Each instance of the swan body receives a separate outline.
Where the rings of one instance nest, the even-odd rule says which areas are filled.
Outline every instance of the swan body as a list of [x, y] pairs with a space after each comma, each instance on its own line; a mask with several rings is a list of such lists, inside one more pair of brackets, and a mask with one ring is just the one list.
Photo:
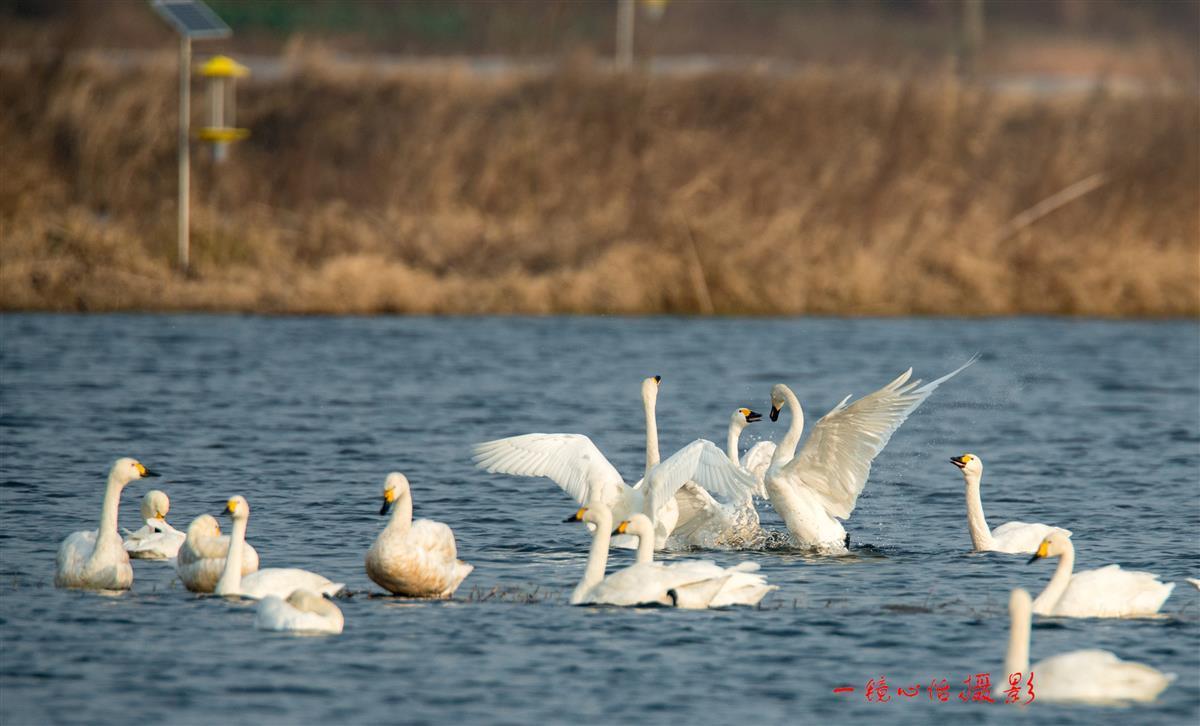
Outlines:
[[132, 458], [121, 458], [115, 462], [109, 473], [103, 500], [99, 528], [91, 531], [78, 531], [68, 536], [61, 544], [57, 554], [55, 585], [59, 587], [106, 590], [125, 590], [132, 586], [133, 570], [117, 529], [120, 493], [129, 482], [143, 478], [159, 476]]
[[255, 599], [261, 599], [271, 594], [285, 599], [297, 590], [304, 589], [320, 594], [333, 595], [345, 587], [343, 583], [335, 583], [322, 576], [306, 570], [291, 568], [271, 568], [261, 569], [243, 577], [239, 564], [242, 560], [249, 514], [248, 504], [244, 497], [234, 496], [227, 502], [226, 511], [234, 519], [228, 555], [225, 566], [213, 592], [223, 596], [240, 596]]
[[1176, 583], [1161, 583], [1158, 576], [1147, 572], [1123, 570], [1118, 564], [1072, 574], [1075, 555], [1073, 545], [1069, 537], [1057, 531], [1043, 540], [1029, 562], [1048, 557], [1058, 557], [1059, 561], [1054, 574], [1044, 590], [1033, 602], [1032, 609], [1037, 615], [1075, 617], [1136, 617], [1156, 614], [1174, 589]]
[[394, 594], [414, 597], [449, 598], [474, 568], [458, 559], [454, 534], [444, 523], [423, 519], [413, 521], [410, 485], [404, 474], [393, 472], [386, 479], [383, 492], [384, 502], [379, 514], [392, 513], [389, 523], [376, 539], [365, 557], [366, 572], [372, 580]]
[[749, 499], [755, 485], [749, 474], [734, 464], [710, 441], [699, 439], [684, 447], [664, 461], [660, 461], [654, 409], [658, 380], [657, 376], [643, 381], [643, 397], [647, 428], [647, 466], [642, 480], [630, 487], [589, 438], [581, 434], [534, 433], [481, 443], [473, 448], [477, 466], [489, 472], [550, 478], [580, 505], [602, 502], [617, 518], [626, 519], [639, 512], [647, 515], [655, 525], [655, 547], [662, 548], [681, 517], [676, 495], [689, 481], [714, 494], [739, 502]]
[[983, 466], [980, 457], [967, 453], [949, 460], [962, 471], [964, 476], [969, 530], [975, 552], [994, 551], [1006, 553], [1031, 553], [1036, 551], [1043, 540], [1055, 531], [1069, 537], [1073, 534], [1069, 530], [1044, 524], [1014, 521], [1003, 524], [993, 530], [988, 527], [981, 503], [980, 488]]
[[1200, 579], [1196, 578], [1186, 578], [1186, 581], [1200, 591]]
[[772, 388], [770, 419], [775, 422], [784, 406], [792, 411], [792, 420], [787, 432], [776, 447], [764, 479], [766, 493], [772, 505], [784, 520], [793, 539], [798, 545], [829, 552], [846, 551], [847, 535], [839, 520], [849, 517], [867, 481], [873, 461], [903, 422], [943, 383], [958, 374], [977, 359], [973, 358], [960, 368], [927, 384], [911, 380], [911, 368], [879, 390], [848, 405], [849, 395], [817, 422], [803, 449], [796, 454], [804, 423], [803, 413], [796, 395], [786, 385], [778, 384]]
[[[230, 535], [221, 535], [218, 522], [212, 515], [202, 514], [194, 519], [188, 527], [184, 542], [179, 549], [176, 559], [176, 571], [186, 588], [191, 592], [212, 593], [225, 567], [226, 558], [230, 547]], [[257, 552], [249, 543], [245, 543], [241, 553], [242, 568], [241, 573], [244, 577], [259, 569], [259, 558]]]
[[[672, 575], [678, 574], [721, 582], [720, 586], [705, 602], [704, 607], [722, 607], [734, 605], [756, 605], [770, 592], [779, 588], [768, 584], [764, 575], [755, 574], [760, 566], [749, 561], [730, 568], [723, 568], [710, 561], [688, 561], [668, 563], [654, 563], [653, 558], [653, 526], [644, 514], [635, 514], [630, 520], [620, 523], [614, 533], [633, 535], [639, 539], [635, 563], [639, 565], [654, 565], [663, 571]], [[676, 599], [680, 589], [676, 588]]]
[[184, 533], [177, 530], [165, 521], [165, 516], [169, 510], [169, 499], [165, 493], [159, 490], [151, 490], [144, 495], [141, 507], [141, 516], [146, 525], [131, 533], [127, 533], [123, 543], [124, 548], [131, 558], [148, 559], [171, 559], [176, 557], [179, 549], [186, 537]]
[[285, 599], [275, 595], [268, 595], [259, 602], [254, 625], [261, 630], [286, 631], [305, 633], [340, 634], [344, 626], [344, 618], [340, 609], [332, 602], [321, 595], [306, 589], [296, 589]]
[[1175, 674], [1165, 674], [1145, 664], [1121, 660], [1111, 652], [1100, 650], [1080, 650], [1052, 656], [1030, 666], [1029, 658], [1032, 604], [1029, 593], [1022, 589], [1014, 589], [1010, 598], [1010, 635], [1005, 661], [1005, 676], [995, 688], [996, 697], [1002, 697], [1009, 684], [1009, 678], [1015, 675], [1021, 685], [1028, 684], [1029, 676], [1033, 677], [1034, 700], [1048, 702], [1069, 702], [1099, 705], [1118, 705], [1130, 702], [1152, 702], [1175, 678]]

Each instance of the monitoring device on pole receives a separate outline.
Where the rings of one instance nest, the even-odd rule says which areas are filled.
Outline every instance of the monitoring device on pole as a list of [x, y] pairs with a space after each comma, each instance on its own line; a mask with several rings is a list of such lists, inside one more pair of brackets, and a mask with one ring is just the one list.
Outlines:
[[190, 203], [189, 180], [189, 147], [191, 48], [191, 41], [228, 38], [232, 35], [231, 28], [200, 0], [152, 0], [151, 8], [180, 35], [179, 63], [180, 83], [178, 154], [179, 158], [178, 207], [178, 259], [181, 270], [186, 273], [189, 268], [189, 211]]

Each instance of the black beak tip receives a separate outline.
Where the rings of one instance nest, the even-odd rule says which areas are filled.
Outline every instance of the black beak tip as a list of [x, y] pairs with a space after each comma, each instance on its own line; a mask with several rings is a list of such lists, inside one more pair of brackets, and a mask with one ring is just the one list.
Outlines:
[[762, 415], [754, 411], [750, 411], [750, 413], [745, 417], [748, 423], [758, 422], [762, 419]]
[[772, 422], [777, 422], [780, 410], [772, 405], [771, 411], [770, 409], [769, 417]]
[[965, 465], [958, 457], [953, 457], [948, 460], [956, 466], [961, 469], [965, 467]]
[[574, 514], [563, 520], [563, 523], [570, 523], [578, 521], [577, 516]]
[[146, 470], [142, 477], [147, 478], [159, 477], [162, 476], [158, 473], [150, 470]]
[[1027, 561], [1026, 565], [1031, 564], [1037, 560], [1041, 557], [1036, 553]]
[[653, 377], [656, 383], [656, 384], [661, 383], [661, 377], [662, 376], [658, 375], [653, 376]]

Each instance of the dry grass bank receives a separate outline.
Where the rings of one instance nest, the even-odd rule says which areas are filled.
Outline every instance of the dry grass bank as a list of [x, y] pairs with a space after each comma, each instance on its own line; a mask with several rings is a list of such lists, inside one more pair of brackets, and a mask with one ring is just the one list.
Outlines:
[[[193, 279], [174, 274], [174, 67], [169, 57], [124, 79], [95, 61], [6, 66], [0, 74], [0, 120], [4, 173], [0, 175], [0, 310], [238, 310], [275, 312], [618, 313], [699, 312], [710, 306], [718, 313], [1200, 315], [1200, 100], [1194, 95], [1027, 97], [1000, 95], [937, 78], [897, 79], [866, 71], [813, 72], [791, 77], [712, 75], [681, 78], [606, 75], [579, 65], [546, 78], [387, 74], [347, 66], [325, 71], [301, 60], [298, 73], [242, 88], [242, 120], [254, 133], [217, 173], [198, 147], [194, 169]], [[1054, 209], [1064, 188], [1084, 193]]]

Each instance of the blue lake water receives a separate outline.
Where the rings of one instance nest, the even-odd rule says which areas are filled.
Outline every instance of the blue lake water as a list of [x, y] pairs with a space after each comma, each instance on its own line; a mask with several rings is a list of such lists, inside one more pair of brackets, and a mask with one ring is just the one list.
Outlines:
[[[1200, 331], [1195, 322], [617, 318], [475, 319], [113, 315], [101, 316], [3, 315], [0, 322], [0, 719], [4, 723], [435, 723], [652, 722], [701, 723], [928, 722], [1195, 723], [1200, 716], [1200, 592], [1181, 581], [1157, 620], [1035, 620], [1032, 660], [1075, 649], [1098, 647], [1179, 675], [1155, 704], [1122, 709], [965, 703], [957, 698], [972, 674], [1002, 672], [1010, 587], [1041, 591], [1055, 563], [1025, 564], [1026, 556], [970, 553], [961, 475], [946, 459], [969, 450], [984, 458], [983, 501], [992, 527], [1015, 518], [1072, 528], [1080, 570], [1115, 562], [1175, 581], [1200, 576]], [[772, 383], [791, 384], [812, 422], [847, 394], [868, 394], [911, 365], [926, 380], [952, 369], [978, 350], [982, 360], [942, 388], [902, 427], [880, 458], [847, 528], [855, 542], [850, 557], [817, 557], [790, 550], [689, 553], [727, 564], [753, 559], [779, 588], [757, 609], [691, 611], [567, 607], [565, 601], [583, 569], [588, 538], [582, 527], [559, 522], [576, 507], [551, 481], [484, 474], [471, 466], [470, 443], [537, 430], [587, 433], [632, 482], [645, 456], [638, 384], [645, 375], [663, 375], [657, 414], [665, 453], [701, 436], [722, 443], [729, 415], [739, 405], [765, 412]], [[167, 564], [136, 560], [133, 591], [115, 597], [53, 588], [54, 552], [67, 533], [96, 526], [107, 468], [124, 455], [136, 456], [164, 478], [129, 485], [122, 500], [121, 525], [136, 526], [140, 496], [154, 486], [171, 495], [170, 521], [182, 530], [198, 513], [218, 514], [228, 496], [242, 493], [252, 505], [249, 536], [267, 566], [298, 566], [349, 584], [345, 633], [336, 637], [297, 637], [254, 630], [252, 606], [188, 593]], [[418, 516], [447, 522], [456, 532], [460, 556], [477, 567], [452, 602], [418, 602], [386, 597], [365, 575], [362, 558], [384, 522], [378, 515], [382, 478], [393, 469], [409, 475]], [[752, 425], [742, 443], [783, 434], [787, 415]], [[866, 701], [865, 684], [884, 676], [892, 690], [887, 704]], [[928, 699], [930, 682], [949, 683], [948, 703]], [[763, 501], [763, 526], [782, 532], [783, 524]], [[894, 689], [921, 684], [911, 700]]]

